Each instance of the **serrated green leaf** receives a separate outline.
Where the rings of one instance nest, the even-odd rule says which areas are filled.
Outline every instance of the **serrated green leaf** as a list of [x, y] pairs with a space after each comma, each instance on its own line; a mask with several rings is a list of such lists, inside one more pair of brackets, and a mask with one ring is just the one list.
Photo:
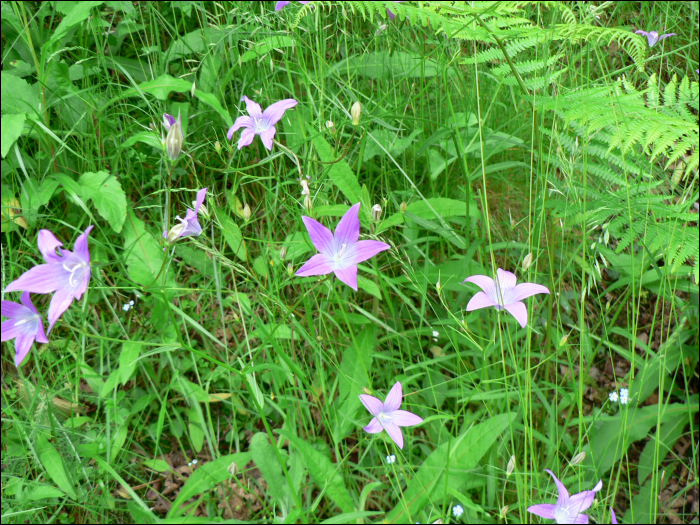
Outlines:
[[17, 139], [21, 136], [26, 118], [26, 113], [24, 112], [15, 114], [3, 115], [1, 119], [0, 144], [0, 151], [2, 158], [6, 157], [10, 149]]
[[29, 85], [27, 81], [4, 71], [0, 73], [0, 89], [1, 93], [0, 102], [0, 107], [2, 111], [3, 117], [10, 114], [28, 113], [35, 116], [38, 113], [40, 105], [40, 99], [38, 93]]
[[121, 232], [126, 216], [126, 196], [117, 177], [103, 171], [94, 173], [88, 172], [83, 174], [79, 179], [78, 183], [81, 187], [83, 198], [89, 197], [93, 202], [98, 212], [110, 225], [113, 230], [117, 233]]
[[658, 443], [659, 451], [656, 455], [657, 438], [657, 434], [653, 433], [650, 440], [646, 444], [639, 458], [637, 476], [640, 487], [646, 479], [664, 460], [675, 444], [682, 435], [691, 413], [697, 413], [697, 408], [691, 409], [686, 413], [682, 413], [672, 414], [669, 418], [664, 414], [661, 425], [658, 432]]
[[[158, 283], [162, 282], [161, 270], [165, 256], [162, 248], [152, 233], [146, 231], [144, 222], [139, 219], [130, 207], [127, 212], [127, 220], [123, 229], [124, 241], [124, 247], [129, 278], [138, 283], [145, 286], [150, 286], [158, 276]], [[175, 281], [172, 272], [168, 272], [166, 283], [166, 297], [174, 296]]]
[[49, 43], [53, 43], [58, 41], [64, 37], [70, 29], [87, 19], [90, 15], [91, 9], [105, 3], [101, 1], [84, 1], [82, 2], [74, 2], [71, 9], [52, 33]]
[[282, 509], [283, 515], [286, 515], [291, 507], [292, 501], [292, 495], [283, 473], [277, 454], [270, 442], [267, 433], [258, 432], [253, 437], [250, 446], [250, 450], [251, 456], [256, 465], [260, 470], [268, 486], [268, 491], [272, 498]]
[[142, 344], [133, 342], [126, 342], [123, 343], [119, 358], [120, 382], [122, 385], [129, 381], [133, 373], [137, 366], [137, 362], [142, 348]]
[[60, 490], [73, 499], [77, 499], [77, 495], [70, 481], [65, 469], [62, 457], [56, 449], [48, 440], [44, 434], [39, 433], [37, 437], [36, 446], [36, 450], [40, 460], [48, 475], [54, 482]]

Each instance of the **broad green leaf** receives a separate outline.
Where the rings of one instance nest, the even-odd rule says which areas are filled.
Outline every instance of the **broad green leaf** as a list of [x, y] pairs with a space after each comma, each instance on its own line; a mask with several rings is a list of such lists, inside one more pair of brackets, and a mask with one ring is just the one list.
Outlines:
[[221, 230], [227, 243], [229, 246], [239, 259], [246, 261], [247, 259], [246, 248], [241, 231], [235, 222], [226, 215], [220, 208], [217, 216], [218, 216], [221, 226]]
[[219, 115], [225, 123], [227, 127], [231, 127], [233, 123], [233, 120], [229, 112], [225, 110], [216, 96], [210, 93], [206, 93], [198, 90], [195, 95], [200, 101], [214, 109]]
[[131, 342], [123, 343], [121, 352], [119, 358], [120, 382], [122, 385], [129, 381], [133, 373], [137, 366], [137, 361], [139, 357], [142, 347], [141, 343]]
[[95, 173], [89, 172], [83, 174], [77, 183], [81, 186], [83, 198], [87, 197], [91, 198], [99, 214], [109, 223], [113, 230], [117, 233], [121, 232], [126, 216], [126, 196], [117, 177], [103, 171]]
[[358, 288], [366, 292], [380, 300], [382, 299], [380, 287], [373, 281], [366, 277], [358, 274], [357, 278]]
[[337, 217], [341, 217], [349, 210], [350, 206], [342, 204], [338, 205], [324, 205], [313, 208], [314, 217], [317, 218], [327, 216]]
[[[140, 91], [154, 95], [159, 100], [166, 100], [171, 92], [175, 92], [182, 93], [190, 91], [192, 87], [192, 83], [183, 79], [178, 79], [166, 74], [164, 74], [153, 80], [142, 83], [138, 86]], [[124, 93], [124, 96], [132, 96], [138, 94], [138, 90], [132, 89]]]
[[48, 43], [52, 43], [56, 42], [64, 37], [70, 29], [79, 24], [88, 18], [92, 9], [93, 8], [103, 4], [105, 2], [99, 1], [83, 1], [81, 2], [73, 2], [71, 11], [63, 18], [58, 26], [51, 34], [51, 39]]
[[224, 38], [231, 33], [214, 27], [208, 27], [195, 30], [174, 41], [166, 54], [168, 62], [195, 53], [205, 53], [211, 49], [210, 44], [217, 44]]
[[3, 115], [1, 119], [0, 151], [3, 159], [6, 157], [10, 149], [17, 139], [21, 136], [26, 118], [26, 112], [20, 112], [22, 113]]
[[[626, 454], [627, 450], [631, 444], [647, 437], [651, 428], [660, 423], [657, 405], [638, 407], [631, 404], [621, 408], [627, 411], [626, 417], [622, 412], [611, 416], [604, 414], [598, 417], [589, 438], [589, 443], [582, 448], [587, 452], [583, 465], [591, 470], [597, 477], [604, 476], [612, 466]], [[688, 412], [688, 405], [676, 403], [666, 406], [663, 418], [670, 420]], [[696, 397], [694, 411], [698, 410]]]
[[400, 138], [397, 133], [386, 129], [380, 129], [369, 132], [369, 136], [366, 140], [363, 158], [364, 163], [376, 155], [385, 155], [385, 149], [395, 159], [404, 152], [413, 142], [416, 137], [422, 133], [421, 129], [414, 130], [408, 137]]
[[64, 492], [58, 489], [48, 485], [35, 483], [24, 494], [28, 500], [33, 501], [50, 498], [58, 498], [64, 496]]
[[192, 446], [195, 452], [200, 452], [203, 446], [205, 436], [204, 425], [200, 412], [195, 408], [193, 407], [186, 410], [186, 412], [188, 419], [188, 431]]
[[41, 105], [39, 95], [35, 89], [25, 80], [16, 76], [3, 72], [0, 73], [1, 90], [0, 105], [4, 119], [8, 114], [14, 114], [27, 113], [31, 115], [36, 115]]
[[[362, 387], [369, 387], [371, 383], [369, 376], [372, 369], [372, 355], [376, 346], [376, 325], [368, 325], [358, 333], [353, 344], [348, 345], [344, 352], [338, 375], [339, 395], [334, 405], [336, 412], [333, 422], [332, 431], [335, 443], [341, 442], [358, 423], [357, 418], [357, 413], [362, 404], [358, 396], [363, 393]], [[344, 324], [344, 315], [337, 315], [337, 321]]]
[[160, 150], [165, 151], [165, 149], [160, 137], [157, 136], [154, 132], [150, 131], [143, 131], [130, 136], [127, 140], [117, 146], [120, 148], [127, 148], [131, 147], [138, 142], [142, 142]]
[[[349, 200], [351, 205], [360, 202], [361, 188], [357, 178], [350, 167], [344, 159], [330, 165], [328, 173], [331, 180], [345, 196]], [[328, 143], [322, 136], [318, 135], [312, 139], [313, 144], [320, 158], [324, 162], [330, 162], [335, 160], [331, 147]]]
[[291, 507], [293, 499], [288, 485], [282, 470], [277, 454], [266, 433], [258, 432], [253, 437], [250, 446], [250, 450], [251, 456], [256, 465], [260, 470], [267, 484], [269, 493], [273, 501], [281, 507], [283, 515], [286, 515]]
[[287, 440], [301, 453], [307, 468], [317, 486], [345, 513], [355, 512], [355, 506], [353, 500], [344, 483], [340, 469], [340, 465], [333, 464], [329, 459], [320, 452], [312, 447], [308, 442], [300, 438], [288, 429], [280, 429], [276, 431]]
[[[326, 75], [336, 74], [341, 75], [358, 75], [376, 79], [389, 79], [398, 77], [405, 78], [428, 78], [436, 76], [440, 73], [439, 65], [433, 60], [425, 59], [414, 53], [400, 52], [379, 51], [360, 54], [342, 60], [336, 63], [327, 71]], [[450, 74], [454, 71], [448, 68]]]
[[446, 485], [444, 477], [445, 471], [449, 468], [450, 484], [457, 483], [468, 478], [486, 452], [497, 442], [499, 437], [509, 425], [509, 421], [517, 416], [511, 413], [498, 415], [470, 428], [464, 433], [438, 446], [425, 460], [415, 476], [409, 483], [403, 494], [402, 501], [385, 517], [388, 523], [404, 523], [410, 520], [415, 521], [415, 517], [433, 501], [441, 502], [445, 494]]
[[259, 276], [263, 278], [267, 278], [269, 274], [268, 269], [268, 264], [266, 261], [265, 257], [261, 255], [254, 259], [253, 264], [253, 269]]
[[0, 213], [1, 223], [0, 227], [2, 232], [16, 231], [18, 225], [26, 229], [28, 228], [27, 222], [21, 214], [21, 210], [19, 201], [14, 196], [12, 192], [7, 186], [3, 185], [0, 200], [1, 208]]
[[294, 260], [298, 256], [308, 253], [311, 249], [306, 241], [306, 234], [299, 231], [296, 231], [285, 238], [284, 246], [287, 248], [287, 253], [285, 258], [285, 262]]
[[248, 452], [222, 456], [209, 462], [203, 464], [195, 470], [181, 489], [173, 503], [171, 509], [166, 517], [170, 519], [179, 517], [182, 513], [181, 505], [191, 498], [214, 488], [220, 483], [232, 478], [232, 472], [236, 472], [243, 469], [246, 464], [250, 462], [251, 456]]
[[291, 340], [293, 336], [295, 340], [299, 338], [297, 334], [292, 335], [292, 330], [288, 325], [284, 324], [279, 325], [272, 323], [274, 324], [261, 324], [251, 333], [251, 337], [255, 337], [264, 341], [268, 339], [271, 333], [273, 338], [278, 339]]
[[48, 475], [54, 482], [60, 490], [73, 499], [77, 499], [77, 495], [70, 481], [65, 469], [63, 460], [60, 454], [43, 433], [37, 434], [36, 448], [37, 454]]
[[240, 62], [243, 63], [256, 59], [266, 54], [275, 49], [280, 49], [289, 47], [293, 47], [294, 43], [293, 39], [287, 36], [273, 36], [264, 39], [254, 44], [253, 48], [242, 54], [240, 58]]
[[169, 464], [165, 460], [159, 459], [147, 459], [142, 462], [142, 466], [149, 468], [158, 472], [169, 472], [171, 469]]

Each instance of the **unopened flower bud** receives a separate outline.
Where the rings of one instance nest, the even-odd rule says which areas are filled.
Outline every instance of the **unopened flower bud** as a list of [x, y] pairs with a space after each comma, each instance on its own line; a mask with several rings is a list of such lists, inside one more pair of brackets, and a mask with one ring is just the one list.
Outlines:
[[335, 135], [336, 131], [336, 129], [333, 122], [329, 120], [329, 121], [326, 122], [326, 127], [329, 131], [331, 134]]
[[310, 195], [310, 190], [308, 185], [308, 181], [304, 179], [303, 178], [300, 182], [300, 183], [302, 187], [302, 196], [306, 196]]
[[368, 388], [364, 386], [362, 388], [363, 393], [367, 395], [372, 395], [372, 391]]
[[250, 220], [252, 214], [251, 211], [250, 206], [246, 203], [243, 208], [242, 214], [244, 219], [246, 222]]
[[294, 274], [294, 269], [292, 263], [288, 263], [287, 268], [287, 272], [290, 277], [292, 277]]
[[173, 120], [170, 124], [166, 138], [166, 151], [171, 161], [175, 161], [179, 157], [184, 141], [181, 124], [181, 117], [179, 113], [176, 121], [169, 115], [165, 115], [164, 118], [169, 117], [168, 121]]
[[570, 462], [570, 465], [573, 466], [583, 462], [586, 456], [586, 451], [582, 451], [574, 456]]
[[359, 101], [356, 101], [353, 105], [351, 109], [352, 125], [357, 127], [360, 123], [362, 109], [361, 105]]
[[372, 207], [371, 211], [372, 213], [372, 217], [375, 223], [377, 223], [380, 221], [382, 213], [382, 209], [380, 205], [376, 204]]
[[400, 205], [400, 211], [402, 214], [406, 212], [407, 207], [407, 203], [406, 202], [402, 202]]
[[506, 471], [506, 475], [509, 476], [513, 473], [515, 466], [516, 459], [515, 455], [512, 455], [508, 462]]
[[171, 228], [167, 235], [166, 240], [167, 244], [171, 244], [178, 239], [181, 233], [186, 226], [186, 222], [182, 221]]
[[531, 265], [533, 260], [533, 256], [532, 252], [531, 252], [527, 254], [523, 260], [522, 265], [522, 270], [526, 272]]
[[502, 520], [505, 520], [505, 518], [508, 512], [510, 506], [506, 505], [503, 507], [502, 507], [499, 513], [499, 515]]
[[567, 334], [566, 334], [560, 339], [559, 343], [559, 347], [562, 347], [567, 343], [569, 335]]
[[222, 148], [222, 147], [219, 141], [217, 140], [215, 143], [215, 149], [217, 153], [220, 153]]
[[313, 207], [312, 202], [309, 195], [305, 195], [304, 198], [304, 207], [306, 211], [310, 213], [312, 211]]
[[191, 97], [193, 97], [195, 96], [196, 88], [196, 82], [193, 82], [191, 90]]
[[287, 252], [287, 247], [285, 246], [283, 246], [280, 251], [279, 254], [280, 260], [284, 260], [286, 256]]

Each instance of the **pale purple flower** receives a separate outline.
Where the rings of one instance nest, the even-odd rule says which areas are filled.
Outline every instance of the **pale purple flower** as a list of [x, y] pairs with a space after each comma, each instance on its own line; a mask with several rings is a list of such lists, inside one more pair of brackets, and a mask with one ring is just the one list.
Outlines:
[[[288, 1], [278, 1], [275, 7], [275, 11], [278, 11], [282, 9], [292, 2]], [[308, 1], [300, 1], [299, 3], [303, 5], [305, 5], [309, 3]]]
[[21, 296], [20, 300], [22, 304], [9, 301], [1, 301], [1, 315], [10, 319], [1, 324], [0, 329], [2, 342], [8, 341], [15, 338], [15, 364], [18, 368], [25, 358], [35, 340], [41, 343], [47, 343], [49, 342], [45, 334], [41, 319], [36, 309], [31, 301], [29, 292], [24, 291]]
[[588, 509], [592, 504], [596, 493], [602, 489], [602, 481], [599, 481], [592, 490], [583, 492], [570, 496], [567, 490], [557, 477], [550, 470], [544, 469], [551, 475], [555, 482], [558, 492], [558, 496], [556, 504], [539, 504], [528, 507], [527, 511], [543, 518], [548, 519], [553, 519], [559, 524], [588, 524], [589, 520], [588, 516], [581, 513]]
[[611, 523], [615, 525], [619, 524], [616, 518], [616, 515], [613, 508], [611, 507], [610, 506], [611, 516]]
[[197, 192], [196, 202], [193, 210], [188, 208], [184, 220], [179, 217], [175, 218], [181, 222], [171, 228], [170, 232], [163, 232], [163, 236], [167, 238], [169, 244], [180, 238], [190, 236], [197, 236], [201, 234], [202, 230], [201, 226], [198, 221], [198, 213], [205, 199], [207, 188], [203, 188]]
[[164, 113], [163, 116], [163, 124], [167, 132], [168, 131], [169, 131], [172, 125], [176, 124], [176, 119], [171, 115]]
[[78, 237], [75, 243], [73, 252], [59, 248], [63, 245], [50, 231], [44, 229], [40, 230], [38, 236], [38, 247], [46, 262], [30, 269], [8, 285], [5, 291], [22, 291], [43, 294], [55, 292], [51, 300], [48, 311], [49, 334], [58, 318], [68, 309], [74, 299], [80, 300], [87, 287], [90, 277], [90, 256], [88, 248], [88, 235], [94, 226], [88, 226], [84, 232]]
[[676, 36], [675, 33], [664, 34], [659, 36], [658, 32], [654, 31], [647, 32], [642, 30], [638, 30], [634, 32], [637, 34], [641, 34], [647, 37], [649, 48], [653, 47], [656, 43], [662, 40], [671, 36]]
[[241, 128], [244, 128], [238, 142], [238, 149], [251, 144], [256, 134], [259, 135], [264, 145], [268, 150], [272, 150], [273, 141], [276, 131], [275, 125], [282, 117], [286, 110], [295, 106], [299, 103], [293, 99], [285, 99], [268, 106], [263, 113], [260, 105], [251, 100], [247, 96], [243, 96], [241, 100], [245, 101], [249, 116], [241, 116], [237, 118], [233, 125], [228, 131], [227, 138], [231, 140], [234, 132]]
[[358, 215], [361, 202], [357, 203], [348, 210], [338, 223], [334, 234], [322, 224], [310, 217], [302, 216], [303, 221], [309, 233], [312, 243], [320, 253], [313, 256], [294, 274], [303, 277], [308, 276], [325, 275], [334, 272], [337, 278], [357, 291], [357, 264], [367, 260], [380, 252], [391, 248], [388, 244], [379, 241], [369, 240], [358, 241], [360, 224]]
[[545, 293], [550, 294], [549, 290], [544, 286], [532, 283], [523, 283], [516, 285], [516, 276], [512, 273], [498, 268], [496, 281], [488, 276], [480, 275], [470, 276], [463, 283], [470, 282], [480, 287], [483, 291], [478, 293], [469, 301], [466, 310], [470, 311], [487, 307], [494, 307], [498, 310], [505, 309], [514, 316], [523, 328], [527, 325], [527, 309], [522, 300], [535, 294]]
[[[386, 8], [387, 14], [392, 21], [395, 19], [395, 14], [388, 8]], [[395, 3], [402, 3], [402, 1], [395, 1]]]
[[163, 124], [168, 132], [165, 140], [166, 150], [169, 158], [172, 161], [176, 160], [180, 155], [184, 141], [181, 122], [181, 116], [179, 113], [177, 119], [166, 113], [163, 116]]
[[386, 430], [392, 440], [402, 449], [404, 442], [400, 427], [411, 426], [417, 425], [423, 422], [422, 418], [408, 411], [398, 409], [402, 401], [402, 387], [401, 383], [397, 381], [391, 389], [384, 403], [374, 396], [363, 394], [359, 395], [360, 400], [367, 409], [374, 417], [367, 426], [362, 428], [367, 432], [373, 434]]

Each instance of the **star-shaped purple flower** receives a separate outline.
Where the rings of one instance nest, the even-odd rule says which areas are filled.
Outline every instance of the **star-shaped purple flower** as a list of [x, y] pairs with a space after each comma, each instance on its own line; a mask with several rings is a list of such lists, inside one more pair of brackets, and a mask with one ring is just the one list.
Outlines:
[[[290, 3], [292, 3], [289, 1], [278, 1], [277, 3], [276, 1], [275, 11], [279, 11], [285, 7]], [[305, 5], [309, 3], [309, 1], [300, 1], [299, 3], [303, 5]]]
[[275, 125], [282, 117], [286, 110], [295, 106], [299, 103], [293, 99], [287, 99], [276, 102], [269, 106], [262, 113], [261, 106], [244, 95], [241, 100], [245, 101], [249, 116], [239, 116], [227, 133], [227, 138], [231, 140], [234, 132], [241, 128], [244, 128], [238, 142], [238, 149], [251, 144], [255, 135], [259, 135], [265, 147], [271, 151], [276, 130]]
[[599, 481], [592, 490], [583, 492], [570, 496], [567, 490], [560, 481], [550, 470], [545, 469], [554, 479], [558, 492], [557, 504], [541, 504], [530, 506], [527, 511], [543, 518], [548, 519], [554, 519], [557, 524], [588, 524], [589, 520], [588, 516], [581, 513], [588, 509], [592, 504], [596, 493], [602, 489], [602, 481]]
[[391, 389], [384, 403], [376, 397], [370, 395], [364, 394], [359, 395], [360, 400], [374, 418], [370, 422], [367, 426], [362, 428], [367, 432], [373, 434], [386, 430], [392, 440], [402, 449], [404, 442], [402, 433], [400, 427], [413, 426], [422, 423], [423, 419], [417, 415], [405, 410], [398, 410], [402, 400], [402, 386], [400, 382], [396, 382]]
[[48, 343], [41, 319], [35, 307], [31, 301], [29, 292], [24, 291], [20, 297], [21, 304], [9, 301], [1, 301], [1, 315], [10, 318], [0, 325], [1, 339], [3, 343], [15, 338], [15, 366], [19, 367], [27, 355], [35, 340], [41, 343]]
[[497, 273], [497, 281], [487, 276], [481, 275], [470, 276], [463, 283], [470, 282], [480, 287], [483, 291], [474, 295], [467, 305], [466, 310], [471, 311], [488, 307], [494, 307], [498, 310], [505, 309], [514, 316], [523, 328], [527, 325], [527, 309], [522, 300], [535, 294], [545, 293], [550, 294], [549, 290], [544, 286], [532, 283], [523, 283], [516, 285], [516, 276], [512, 273], [498, 268]]
[[78, 237], [75, 243], [73, 252], [59, 248], [63, 245], [49, 230], [43, 229], [38, 232], [38, 246], [46, 262], [30, 269], [8, 285], [5, 291], [23, 291], [42, 294], [55, 292], [51, 300], [48, 312], [49, 327], [48, 332], [50, 333], [56, 321], [68, 308], [74, 299], [80, 300], [87, 287], [90, 277], [90, 256], [88, 248], [88, 235], [94, 226], [88, 226], [84, 232]]
[[637, 34], [641, 34], [647, 37], [649, 48], [653, 47], [656, 43], [662, 40], [671, 36], [676, 36], [675, 33], [664, 34], [659, 36], [658, 32], [654, 31], [647, 32], [642, 30], [638, 30], [634, 32]]
[[370, 240], [358, 241], [360, 224], [358, 213], [361, 203], [357, 203], [348, 210], [341, 219], [337, 226], [334, 234], [322, 224], [310, 217], [302, 216], [303, 221], [309, 233], [312, 243], [320, 253], [313, 256], [296, 272], [296, 276], [308, 276], [325, 275], [333, 272], [338, 279], [357, 291], [357, 264], [369, 259], [378, 253], [391, 248], [388, 244], [378, 241]]
[[167, 238], [169, 244], [180, 238], [190, 236], [197, 236], [201, 234], [202, 230], [201, 226], [198, 221], [198, 213], [205, 199], [207, 188], [203, 188], [197, 192], [196, 202], [194, 209], [188, 208], [184, 220], [179, 217], [175, 218], [181, 222], [171, 228], [170, 232], [163, 232], [163, 236]]

